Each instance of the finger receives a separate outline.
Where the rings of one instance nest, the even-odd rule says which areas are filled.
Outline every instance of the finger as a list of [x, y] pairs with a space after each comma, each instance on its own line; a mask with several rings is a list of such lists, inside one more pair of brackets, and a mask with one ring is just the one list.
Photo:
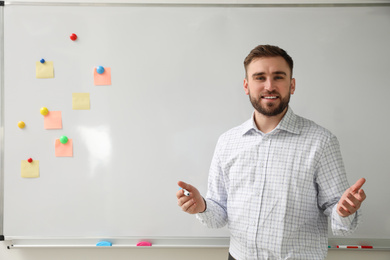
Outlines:
[[178, 183], [177, 183], [179, 187], [184, 188], [185, 189], [188, 185], [188, 184], [182, 181], [178, 181]]
[[341, 216], [344, 217], [349, 216], [347, 215], [351, 214], [342, 207], [338, 207], [340, 208], [338, 210]]
[[355, 207], [360, 207], [361, 201], [359, 200], [360, 196], [359, 195], [359, 199], [356, 195], [349, 193], [347, 197], [347, 199], [350, 201], [348, 201], [351, 206], [357, 208]]
[[184, 196], [185, 196], [184, 193], [184, 192], [181, 188], [178, 192], [177, 190], [176, 197], [177, 195], [177, 199], [179, 199]]
[[366, 195], [363, 189], [362, 189], [360, 190], [359, 190], [358, 194], [360, 198], [357, 198], [362, 202], [366, 199]]
[[356, 210], [355, 206], [350, 204], [347, 200], [343, 200], [341, 204], [344, 209], [350, 214], [353, 214]]
[[186, 212], [190, 214], [194, 214], [198, 212], [196, 212], [197, 203], [195, 201], [187, 210]]
[[188, 213], [189, 213], [193, 212], [196, 205], [195, 201], [192, 199], [190, 200], [189, 200], [181, 206], [182, 210]]
[[354, 204], [363, 202], [365, 200], [366, 196], [364, 192], [364, 190], [360, 189], [362, 190], [357, 191], [359, 192], [354, 194], [350, 193], [347, 196], [347, 197], [350, 201], [351, 199], [351, 202], [355, 203]]
[[354, 192], [358, 192], [359, 188], [360, 190], [361, 188], [366, 181], [366, 179], [364, 178], [360, 178], [355, 184], [351, 186], [351, 190]]
[[[179, 199], [184, 196], [187, 197], [191, 197], [192, 193], [190, 193], [190, 192], [186, 190], [181, 188], [178, 192], [177, 190], [176, 196], [178, 200]], [[187, 195], [186, 193], [187, 191]]]
[[184, 190], [182, 189], [187, 189], [185, 188], [189, 186], [190, 185], [182, 181], [180, 181], [176, 184], [180, 185], [178, 186], [182, 188], [176, 193], [177, 198], [179, 199], [183, 196], [185, 196], [184, 194]]
[[[197, 194], [197, 189], [193, 186], [187, 183], [180, 181], [179, 180], [178, 184], [181, 188], [187, 190], [190, 194], [190, 195], [194, 193], [195, 191]], [[182, 191], [183, 193], [185, 192], [183, 191]]]
[[179, 206], [181, 207], [189, 201], [192, 199], [186, 196], [183, 196], [179, 198], [178, 201], [178, 206]]
[[178, 184], [181, 188], [185, 189], [191, 192], [194, 188], [193, 186], [189, 184], [182, 181], [179, 181]]

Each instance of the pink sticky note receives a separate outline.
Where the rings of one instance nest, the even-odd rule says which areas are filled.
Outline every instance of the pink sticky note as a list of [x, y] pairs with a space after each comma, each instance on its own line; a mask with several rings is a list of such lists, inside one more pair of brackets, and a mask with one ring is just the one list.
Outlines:
[[97, 73], [97, 70], [98, 69], [94, 68], [94, 85], [111, 85], [111, 68], [105, 66], [104, 71], [102, 74]]
[[47, 129], [62, 129], [62, 120], [61, 111], [49, 111], [49, 113], [45, 116], [44, 117], [44, 128]]
[[56, 139], [55, 142], [55, 156], [58, 157], [72, 157], [73, 155], [73, 144], [72, 139], [68, 139], [68, 142], [64, 144], [61, 143], [59, 139]]

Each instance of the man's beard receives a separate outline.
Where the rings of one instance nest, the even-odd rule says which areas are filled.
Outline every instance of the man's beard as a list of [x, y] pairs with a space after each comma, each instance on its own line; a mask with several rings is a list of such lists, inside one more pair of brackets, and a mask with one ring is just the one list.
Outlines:
[[[275, 116], [280, 114], [285, 110], [289, 103], [291, 94], [280, 100], [280, 102], [278, 106], [277, 106], [272, 102], [268, 102], [263, 106], [262, 107], [261, 100], [261, 96], [265, 94], [265, 93], [263, 93], [256, 99], [249, 94], [249, 98], [252, 105], [255, 109], [255, 110], [264, 115], [270, 117]], [[280, 95], [275, 92], [266, 93], [268, 95], [277, 94], [280, 98]]]

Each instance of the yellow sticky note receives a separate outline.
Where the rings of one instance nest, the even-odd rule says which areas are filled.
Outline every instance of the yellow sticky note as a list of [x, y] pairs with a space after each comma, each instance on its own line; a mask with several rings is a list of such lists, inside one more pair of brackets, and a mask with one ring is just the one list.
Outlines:
[[21, 163], [21, 177], [26, 178], [38, 178], [39, 176], [39, 162], [38, 160], [34, 160], [30, 163], [26, 160], [22, 160]]
[[36, 78], [54, 78], [54, 69], [53, 62], [51, 61], [46, 61], [43, 63], [42, 63], [39, 61], [37, 61], [36, 64]]
[[68, 139], [68, 142], [64, 144], [63, 145], [60, 141], [60, 139], [56, 139], [55, 142], [55, 156], [58, 157], [72, 157], [73, 155], [73, 144], [72, 139]]
[[90, 108], [90, 94], [88, 93], [72, 93], [72, 109], [75, 110], [89, 110]]
[[102, 74], [97, 73], [97, 70], [98, 69], [94, 68], [94, 85], [111, 85], [111, 68], [105, 66], [104, 71]]
[[44, 117], [44, 128], [47, 129], [62, 129], [62, 118], [61, 111], [49, 111], [47, 115], [45, 116]]

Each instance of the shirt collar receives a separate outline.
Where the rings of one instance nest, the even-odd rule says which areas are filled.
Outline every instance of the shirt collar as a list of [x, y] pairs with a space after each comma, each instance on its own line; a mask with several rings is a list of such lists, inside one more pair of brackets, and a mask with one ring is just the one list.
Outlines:
[[[289, 106], [286, 113], [280, 122], [274, 130], [278, 129], [282, 130], [296, 134], [299, 134], [301, 130], [301, 126], [299, 123], [298, 117], [294, 113], [290, 107]], [[252, 130], [257, 131], [259, 131], [255, 123], [254, 118], [254, 111], [250, 119], [245, 122], [242, 126], [242, 135], [246, 134]]]

